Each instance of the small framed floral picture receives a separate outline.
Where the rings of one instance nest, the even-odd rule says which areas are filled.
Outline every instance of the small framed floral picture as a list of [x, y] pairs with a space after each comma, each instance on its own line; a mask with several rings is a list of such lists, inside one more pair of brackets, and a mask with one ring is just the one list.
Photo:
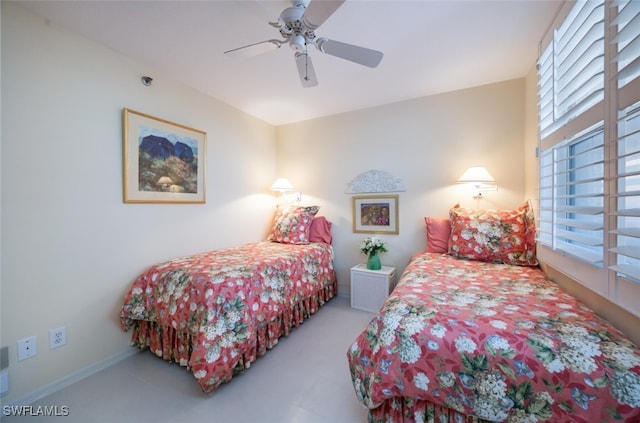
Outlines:
[[370, 195], [366, 196], [352, 196], [353, 223], [353, 233], [359, 233], [382, 234], [399, 234], [398, 213], [398, 195]]

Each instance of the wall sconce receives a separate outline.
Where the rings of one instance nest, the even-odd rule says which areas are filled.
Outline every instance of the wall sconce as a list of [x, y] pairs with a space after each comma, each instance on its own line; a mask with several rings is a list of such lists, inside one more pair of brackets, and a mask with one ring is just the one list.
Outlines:
[[271, 190], [275, 191], [279, 191], [282, 196], [286, 193], [284, 192], [290, 191], [294, 189], [293, 185], [285, 178], [277, 178], [271, 187]]
[[283, 206], [286, 202], [286, 192], [291, 191], [294, 189], [293, 185], [285, 178], [277, 178], [271, 186], [271, 190], [279, 192], [279, 203]]
[[477, 200], [479, 209], [479, 201], [482, 197], [482, 192], [489, 191], [497, 191], [497, 185], [494, 178], [490, 174], [485, 167], [478, 166], [468, 168], [457, 181], [457, 183], [465, 183], [473, 186], [475, 194], [473, 198]]

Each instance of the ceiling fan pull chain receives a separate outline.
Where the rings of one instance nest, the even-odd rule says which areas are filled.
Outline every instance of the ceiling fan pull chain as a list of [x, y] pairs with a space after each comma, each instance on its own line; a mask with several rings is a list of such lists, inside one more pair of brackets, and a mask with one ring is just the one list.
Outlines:
[[305, 42], [305, 80], [308, 81], [309, 81], [308, 72], [308, 52], [307, 45]]

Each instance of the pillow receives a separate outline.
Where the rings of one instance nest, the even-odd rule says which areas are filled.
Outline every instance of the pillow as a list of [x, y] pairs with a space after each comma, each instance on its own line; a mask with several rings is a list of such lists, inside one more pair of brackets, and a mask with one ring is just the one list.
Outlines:
[[528, 202], [514, 210], [474, 210], [456, 207], [450, 209], [451, 233], [448, 245], [448, 253], [456, 257], [491, 262], [497, 262], [515, 265], [534, 266], [538, 264], [535, 247], [535, 226], [533, 214]]
[[448, 246], [451, 230], [450, 218], [425, 217], [426, 229], [426, 252], [433, 253], [448, 253]]
[[309, 237], [310, 227], [314, 217], [320, 208], [316, 206], [310, 206], [306, 207], [300, 206], [294, 206], [287, 208], [277, 208], [271, 233], [268, 238], [268, 240], [281, 243], [292, 244], [309, 244]]
[[332, 244], [331, 223], [323, 216], [316, 216], [312, 221], [310, 226], [309, 237], [309, 242], [322, 242], [328, 244]]

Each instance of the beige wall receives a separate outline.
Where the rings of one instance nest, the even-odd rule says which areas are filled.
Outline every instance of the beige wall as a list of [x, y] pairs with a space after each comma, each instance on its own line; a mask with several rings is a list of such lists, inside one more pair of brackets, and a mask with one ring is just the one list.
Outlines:
[[277, 129], [278, 174], [289, 178], [293, 185], [303, 193], [303, 203], [321, 205], [320, 214], [327, 216], [334, 224], [333, 230], [340, 295], [349, 296], [349, 268], [365, 260], [359, 252], [359, 244], [366, 235], [352, 233], [351, 195], [344, 194], [348, 183], [360, 173], [373, 169], [383, 170], [403, 180], [407, 191], [399, 193], [400, 235], [383, 235], [390, 251], [381, 256], [383, 264], [396, 266], [399, 271], [403, 270], [411, 254], [425, 248], [425, 216], [447, 216], [448, 210], [455, 202], [467, 207], [477, 207], [468, 187], [455, 184], [457, 179], [468, 166], [485, 165], [500, 186], [498, 192], [487, 192], [481, 203], [481, 208], [510, 208], [520, 205], [525, 199], [524, 161], [525, 79], [519, 79], [420, 99], [283, 126]]
[[[2, 399], [3, 404], [19, 399], [69, 375], [132, 350], [128, 335], [119, 328], [118, 317], [120, 303], [133, 278], [147, 266], [162, 259], [263, 239], [276, 201], [269, 188], [275, 177], [275, 128], [192, 90], [168, 80], [150, 68], [42, 20], [15, 4], [2, 2], [2, 187], [1, 346], [9, 346], [10, 393]], [[131, 108], [207, 132], [206, 171], [207, 203], [202, 205], [123, 204], [122, 199], [122, 107]], [[17, 362], [16, 340], [36, 335], [39, 355], [25, 361]], [[66, 325], [68, 345], [52, 351], [48, 347], [48, 330]], [[140, 76], [150, 73], [155, 79], [151, 87], [142, 86]]]

